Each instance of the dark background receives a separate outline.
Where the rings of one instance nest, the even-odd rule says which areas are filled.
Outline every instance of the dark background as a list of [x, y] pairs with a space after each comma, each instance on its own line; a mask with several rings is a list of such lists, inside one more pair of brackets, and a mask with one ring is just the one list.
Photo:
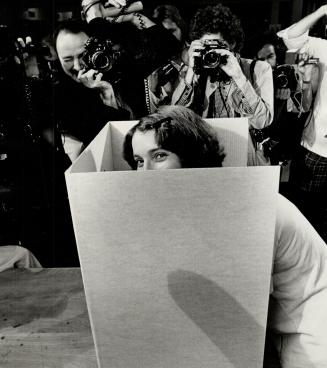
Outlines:
[[[242, 21], [243, 27], [247, 36], [251, 37], [257, 33], [267, 29], [271, 25], [277, 25], [277, 28], [283, 28], [298, 20], [313, 11], [318, 7], [326, 3], [326, 0], [221, 0], [223, 4], [229, 6], [239, 17]], [[5, 24], [10, 26], [19, 31], [24, 31], [22, 16], [25, 10], [30, 11], [29, 20], [33, 20], [33, 8], [40, 8], [42, 11], [42, 16], [46, 21], [49, 28], [54, 28], [60, 13], [70, 11], [75, 15], [79, 15], [81, 0], [3, 0], [0, 16], [0, 24]], [[210, 4], [214, 4], [218, 1], [210, 0], [173, 0], [168, 1], [156, 0], [143, 0], [145, 13], [149, 15], [156, 6], [160, 4], [172, 4], [178, 7], [183, 17], [187, 22], [198, 8]], [[322, 20], [315, 28], [314, 32], [319, 33], [320, 36], [325, 36], [325, 27], [326, 21]], [[36, 17], [34, 24], [39, 23]]]

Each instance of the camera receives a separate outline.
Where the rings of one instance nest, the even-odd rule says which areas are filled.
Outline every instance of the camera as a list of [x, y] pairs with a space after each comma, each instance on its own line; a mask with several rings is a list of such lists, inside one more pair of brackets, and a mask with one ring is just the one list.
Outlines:
[[[299, 79], [296, 69], [296, 64], [285, 64], [277, 66], [273, 73], [273, 76], [275, 88], [289, 88], [292, 92], [296, 91], [298, 83], [298, 79]], [[306, 60], [304, 65], [318, 65], [319, 63], [319, 59], [317, 58], [311, 58], [307, 60]], [[298, 62], [298, 56], [296, 61]]]
[[120, 58], [121, 54], [120, 50], [115, 50], [112, 42], [107, 39], [105, 40], [92, 37], [86, 41], [85, 46], [85, 50], [82, 56], [82, 62], [88, 70], [93, 69], [104, 74], [109, 72], [111, 73], [117, 71], [119, 58]]
[[223, 49], [229, 49], [225, 42], [218, 40], [213, 39], [211, 40], [209, 39], [204, 41], [204, 47], [201, 51], [200, 56], [195, 58], [195, 65], [196, 73], [198, 74], [205, 70], [209, 71], [212, 70], [217, 70], [221, 65], [225, 65], [227, 62], [227, 56], [219, 54], [216, 50]]
[[224, 41], [213, 39], [209, 39], [204, 41], [203, 48], [200, 53], [200, 55], [194, 58], [194, 70], [195, 74], [201, 75], [205, 74], [211, 77], [212, 82], [216, 81], [228, 83], [230, 81], [230, 77], [219, 67], [222, 65], [226, 65], [228, 57], [227, 55], [222, 55], [216, 50], [223, 49], [229, 50], [228, 45]]
[[285, 65], [281, 65], [277, 66], [273, 73], [274, 86], [278, 89], [284, 88], [288, 88], [292, 91], [296, 91], [298, 83], [298, 77], [296, 71], [295, 66], [290, 64], [283, 64]]
[[159, 68], [157, 71], [158, 82], [158, 86], [163, 86], [167, 83], [172, 79], [174, 79], [178, 77], [178, 71], [171, 61], [170, 60], [167, 64]]

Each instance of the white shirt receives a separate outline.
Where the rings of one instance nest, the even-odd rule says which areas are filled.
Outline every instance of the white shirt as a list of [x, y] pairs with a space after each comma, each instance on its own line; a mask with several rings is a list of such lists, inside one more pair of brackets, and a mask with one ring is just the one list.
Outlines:
[[273, 283], [273, 289], [269, 306], [268, 326], [278, 333], [277, 347], [279, 351], [283, 368], [327, 368], [327, 246], [312, 226], [296, 207], [285, 198], [280, 195], [278, 200], [275, 235], [275, 250], [272, 279]]
[[[327, 157], [327, 75], [326, 71], [327, 67], [327, 40], [308, 36], [308, 32], [307, 32], [300, 36], [295, 38], [289, 38], [288, 35], [288, 29], [278, 32], [278, 36], [282, 38], [289, 49], [302, 49], [303, 52], [307, 52], [312, 57], [319, 58], [319, 67], [320, 71], [319, 80], [319, 86], [315, 100], [313, 110], [313, 115], [309, 125], [304, 132], [302, 139], [302, 145], [307, 149], [323, 157]], [[310, 128], [313, 134], [309, 134], [308, 135]]]

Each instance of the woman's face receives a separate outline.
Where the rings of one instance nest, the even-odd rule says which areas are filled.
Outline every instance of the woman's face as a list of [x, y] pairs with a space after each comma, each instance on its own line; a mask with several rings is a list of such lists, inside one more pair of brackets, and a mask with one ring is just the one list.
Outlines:
[[133, 136], [132, 141], [132, 146], [134, 155], [134, 159], [137, 165], [137, 170], [152, 170], [173, 169], [177, 169], [182, 167], [179, 157], [174, 153], [170, 151], [160, 148], [157, 143], [155, 138], [155, 134], [154, 130], [150, 130], [145, 132], [141, 132], [136, 130]]

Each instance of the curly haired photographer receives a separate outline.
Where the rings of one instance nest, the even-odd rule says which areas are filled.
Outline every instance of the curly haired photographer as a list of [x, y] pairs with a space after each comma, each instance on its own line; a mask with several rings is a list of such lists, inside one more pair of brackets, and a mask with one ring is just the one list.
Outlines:
[[[173, 104], [188, 106], [204, 118], [223, 117], [249, 117], [249, 129], [260, 129], [270, 124], [273, 118], [273, 87], [272, 70], [268, 63], [260, 61], [255, 62], [240, 57], [240, 51], [243, 44], [244, 34], [239, 19], [226, 7], [220, 4], [199, 10], [193, 18], [190, 27], [190, 37], [192, 41], [188, 53], [189, 59], [184, 78], [173, 93]], [[249, 139], [248, 165], [269, 165], [269, 159], [265, 157], [261, 147], [257, 142]]]
[[[156, 25], [140, 13], [124, 13], [124, 1], [109, 3], [115, 5], [107, 9], [102, 2], [92, 0], [83, 2], [82, 6], [87, 22], [75, 21], [71, 20], [62, 22], [55, 33], [55, 41], [56, 49], [64, 74], [71, 78], [64, 78], [58, 89], [58, 117], [65, 140], [65, 148], [69, 149], [67, 143], [72, 143], [71, 159], [76, 158], [83, 146], [87, 145], [101, 129], [108, 120], [124, 120], [144, 115], [147, 111], [144, 78], [168, 59], [170, 55], [180, 43], [164, 28]], [[111, 15], [114, 7], [116, 16], [112, 19], [106, 15], [109, 9]]]
[[292, 161], [289, 180], [292, 187], [289, 195], [291, 200], [296, 204], [317, 230], [324, 240], [327, 241], [327, 198], [326, 194], [327, 186], [327, 112], [325, 102], [327, 98], [326, 66], [327, 60], [327, 55], [326, 50], [327, 44], [327, 40], [309, 36], [309, 30], [317, 21], [327, 15], [327, 5], [324, 5], [288, 28], [278, 33], [283, 39], [288, 48], [298, 50], [302, 64], [307, 63], [309, 59], [315, 58], [319, 59], [319, 75], [305, 82], [312, 88], [313, 92], [317, 91], [316, 97], [314, 103], [312, 115], [306, 125], [302, 135], [302, 141]]

